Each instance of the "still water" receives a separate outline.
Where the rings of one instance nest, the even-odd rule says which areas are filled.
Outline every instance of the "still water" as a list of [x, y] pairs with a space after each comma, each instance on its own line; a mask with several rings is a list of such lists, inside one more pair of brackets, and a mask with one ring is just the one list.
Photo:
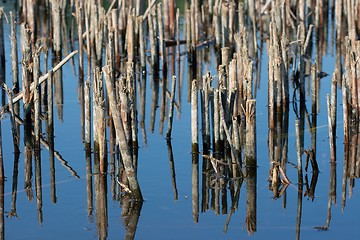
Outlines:
[[[194, 221], [192, 198], [192, 166], [190, 116], [190, 106], [187, 95], [188, 83], [187, 74], [184, 74], [181, 95], [175, 97], [181, 100], [181, 106], [175, 113], [171, 144], [167, 143], [164, 134], [160, 134], [159, 113], [157, 112], [154, 131], [149, 131], [151, 110], [150, 106], [152, 94], [151, 73], [147, 75], [147, 86], [145, 124], [146, 142], [143, 130], [139, 135], [138, 180], [145, 200], [142, 205], [120, 198], [113, 190], [114, 182], [110, 175], [100, 176], [96, 173], [87, 176], [86, 155], [82, 138], [82, 127], [80, 122], [81, 108], [78, 98], [78, 75], [71, 63], [67, 63], [63, 68], [63, 89], [64, 93], [63, 120], [55, 120], [55, 148], [77, 174], [79, 178], [75, 177], [61, 162], [56, 159], [55, 187], [50, 184], [49, 151], [43, 147], [41, 154], [42, 184], [42, 209], [38, 208], [35, 192], [35, 176], [33, 176], [32, 194], [24, 190], [24, 154], [22, 150], [19, 158], [18, 177], [14, 178], [14, 157], [10, 121], [7, 115], [1, 120], [5, 176], [5, 239], [133, 239], [172, 239], [297, 239], [338, 239], [345, 237], [356, 240], [359, 223], [360, 202], [358, 190], [355, 186], [350, 195], [349, 188], [344, 192], [342, 187], [343, 175], [343, 152], [342, 101], [338, 101], [337, 135], [336, 142], [337, 146], [336, 185], [335, 201], [329, 201], [330, 195], [329, 189], [331, 168], [327, 121], [326, 94], [330, 93], [331, 75], [335, 67], [335, 57], [331, 54], [333, 46], [329, 44], [328, 53], [323, 60], [322, 70], [330, 75], [321, 79], [320, 96], [320, 110], [317, 120], [317, 159], [320, 172], [318, 176], [314, 198], [304, 195], [305, 187], [299, 198], [298, 183], [298, 172], [294, 165], [297, 161], [295, 135], [295, 115], [291, 107], [289, 116], [287, 176], [291, 182], [279, 198], [275, 198], [269, 187], [268, 110], [267, 101], [267, 57], [265, 49], [261, 57], [261, 79], [257, 91], [256, 126], [257, 151], [256, 218], [256, 232], [249, 234], [246, 224], [246, 181], [242, 182], [237, 210], [231, 211], [232, 202], [228, 191], [220, 212], [215, 211], [213, 204], [204, 211], [200, 211], [198, 219]], [[11, 83], [10, 42], [6, 40], [6, 82]], [[311, 145], [309, 127], [305, 126], [305, 149], [309, 149]], [[98, 211], [100, 198], [96, 194], [105, 196], [106, 213]], [[200, 160], [199, 199], [201, 205], [203, 199], [201, 169], [202, 160]], [[216, 69], [213, 61], [203, 65], [216, 77]], [[12, 206], [14, 181], [17, 181], [16, 206]], [[310, 183], [314, 174], [309, 170], [304, 178]], [[182, 71], [187, 72], [186, 57], [183, 57]], [[107, 182], [101, 190], [95, 185], [102, 181]], [[9, 36], [9, 25], [5, 23], [5, 38]], [[6, 13], [12, 7], [10, 3], [4, 7]], [[93, 191], [89, 196], [89, 179]], [[210, 49], [210, 55], [214, 57], [214, 51]], [[21, 140], [20, 149], [25, 149]], [[341, 201], [344, 193], [346, 202]], [[330, 227], [325, 231], [322, 225]]]

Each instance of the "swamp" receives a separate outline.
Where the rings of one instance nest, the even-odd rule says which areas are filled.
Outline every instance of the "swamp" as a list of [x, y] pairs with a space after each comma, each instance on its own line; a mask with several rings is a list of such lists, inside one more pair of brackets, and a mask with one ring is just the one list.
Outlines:
[[356, 186], [360, 173], [360, 124], [360, 63], [360, 0], [62, 0], [0, 0], [0, 239], [294, 239], [356, 239], [359, 224], [360, 196]]

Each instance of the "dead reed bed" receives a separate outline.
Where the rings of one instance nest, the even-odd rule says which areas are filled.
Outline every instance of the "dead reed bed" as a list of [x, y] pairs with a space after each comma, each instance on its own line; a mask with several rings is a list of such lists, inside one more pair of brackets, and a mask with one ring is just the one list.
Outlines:
[[[100, 174], [95, 181], [95, 199], [99, 213], [98, 229], [102, 236], [106, 236], [106, 173], [111, 174], [111, 187], [113, 196], [124, 194], [139, 201], [143, 199], [137, 177], [139, 142], [139, 131], [146, 143], [145, 113], [147, 85], [151, 84], [150, 131], [154, 132], [157, 115], [160, 135], [167, 124], [166, 137], [169, 150], [169, 158], [173, 160], [171, 144], [172, 129], [176, 128], [174, 112], [181, 113], [181, 90], [185, 78], [188, 86], [188, 99], [191, 105], [192, 182], [193, 214], [196, 223], [200, 213], [212, 209], [217, 214], [228, 214], [225, 231], [237, 206], [242, 184], [245, 178], [247, 198], [246, 223], [249, 234], [256, 231], [257, 138], [256, 125], [257, 91], [261, 85], [267, 87], [268, 124], [269, 188], [276, 199], [283, 197], [283, 206], [286, 207], [286, 189], [291, 181], [298, 181], [298, 237], [300, 230], [303, 194], [314, 200], [319, 169], [317, 163], [317, 116], [320, 112], [320, 82], [324, 76], [322, 58], [328, 51], [328, 31], [332, 31], [336, 53], [336, 67], [332, 75], [331, 90], [328, 101], [330, 159], [332, 176], [330, 181], [331, 203], [336, 199], [335, 185], [338, 88], [342, 89], [344, 129], [344, 155], [343, 206], [349, 179], [351, 193], [355, 179], [360, 175], [357, 146], [359, 142], [358, 131], [359, 108], [358, 63], [359, 41], [355, 38], [360, 31], [358, 16], [360, 5], [359, 1], [297, 1], [297, 5], [290, 1], [186, 1], [184, 9], [177, 9], [174, 1], [70, 1], [52, 0], [43, 5], [35, 5], [36, 1], [22, 1], [20, 15], [10, 14], [11, 36], [12, 87], [6, 80], [3, 25], [4, 14], [0, 11], [0, 84], [6, 83], [7, 94], [2, 94], [2, 113], [10, 112], [14, 148], [14, 152], [19, 152], [20, 124], [24, 127], [25, 183], [29, 199], [32, 199], [32, 157], [35, 157], [36, 194], [40, 221], [42, 221], [41, 162], [37, 153], [42, 145], [49, 146], [52, 162], [52, 182], [55, 182], [54, 157], [62, 161], [73, 175], [78, 175], [55, 150], [53, 108], [57, 107], [58, 119], [62, 120], [63, 95], [62, 82], [62, 66], [68, 61], [77, 62], [78, 89], [86, 157], [88, 196], [88, 211], [92, 212], [92, 171]], [[290, 127], [295, 129], [297, 179], [289, 179], [287, 174]], [[18, 68], [18, 51], [16, 29], [20, 26], [21, 71]], [[261, 79], [261, 68], [264, 54], [267, 56], [267, 79]], [[124, 201], [124, 209], [134, 207], [139, 214], [142, 204]], [[202, 158], [202, 200], [200, 209], [200, 188], [199, 153]], [[183, 75], [184, 56], [187, 56], [188, 72]], [[310, 136], [311, 147], [305, 149], [305, 136]], [[295, 114], [295, 123], [289, 122], [289, 111]], [[47, 7], [48, 15], [42, 17], [38, 12]], [[229, 187], [231, 202], [230, 212], [227, 205]], [[51, 68], [48, 67], [47, 56], [51, 56]], [[209, 72], [210, 61], [216, 68]], [[307, 180], [308, 174], [312, 175], [310, 185]], [[313, 171], [307, 172], [309, 161]], [[174, 192], [177, 197], [176, 183], [174, 179]], [[42, 129], [42, 121], [46, 123], [47, 129]], [[0, 147], [0, 169], [2, 165], [2, 156]], [[56, 201], [56, 194], [53, 188], [53, 201]], [[128, 221], [136, 223], [138, 216]], [[22, 99], [22, 113], [18, 103]], [[17, 215], [14, 206], [11, 214]], [[47, 140], [41, 135], [46, 131]], [[306, 188], [303, 193], [303, 182]]]

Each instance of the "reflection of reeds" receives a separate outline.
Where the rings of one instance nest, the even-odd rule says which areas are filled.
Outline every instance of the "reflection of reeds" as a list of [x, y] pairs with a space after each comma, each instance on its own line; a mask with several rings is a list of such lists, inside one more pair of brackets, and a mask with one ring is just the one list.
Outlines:
[[[69, 172], [74, 176], [78, 178], [80, 178], [76, 172], [62, 156], [58, 151], [54, 150], [52, 154], [53, 154]], [[48, 142], [42, 137], [40, 138], [40, 142], [46, 149], [50, 150], [54, 147], [53, 138], [53, 133], [48, 133], [48, 138], [51, 134], [52, 135], [52, 139], [51, 143]], [[25, 147], [25, 166], [27, 166], [26, 162], [27, 158], [31, 158], [31, 148], [27, 147]], [[17, 116], [16, 115], [16, 120], [18, 123], [23, 125], [24, 123], [24, 121]], [[31, 160], [30, 163], [29, 170], [31, 170]], [[25, 173], [28, 172], [25, 168]], [[28, 157], [26, 153], [30, 154]], [[53, 145], [51, 147], [50, 143], [51, 144]], [[31, 178], [32, 177], [28, 178], [31, 179]]]
[[14, 161], [13, 172], [13, 176], [12, 181], [13, 179], [12, 186], [12, 195], [11, 210], [8, 212], [7, 217], [17, 217], [17, 210], [16, 203], [17, 197], [18, 179], [18, 174], [19, 158], [20, 154], [19, 152], [14, 154]]
[[34, 150], [35, 170], [35, 185], [36, 199], [38, 214], [38, 218], [39, 224], [42, 224], [43, 218], [42, 208], [43, 204], [42, 193], [42, 177], [41, 158], [41, 152], [38, 150]]
[[31, 148], [25, 146], [24, 153], [24, 188], [25, 190], [29, 201], [33, 199], [32, 179], [33, 174], [32, 169], [32, 157]]
[[92, 163], [91, 152], [88, 150], [85, 151], [86, 170], [86, 183], [87, 201], [87, 210], [88, 216], [91, 216], [93, 211], [93, 188], [92, 169]]
[[178, 193], [176, 181], [175, 163], [174, 158], [171, 141], [167, 141], [167, 145], [168, 151], [169, 161], [171, 176], [173, 189], [174, 195], [174, 201], [177, 201], [178, 199]]
[[193, 152], [192, 155], [192, 209], [193, 219], [196, 224], [199, 220], [199, 155], [197, 152]]
[[137, 227], [143, 202], [141, 201], [132, 201], [132, 199], [125, 197], [124, 197], [121, 202], [122, 213], [121, 214], [123, 222], [126, 232], [125, 238], [123, 239], [130, 240], [135, 239], [135, 236]]
[[[108, 228], [108, 216], [107, 195], [107, 175], [103, 174], [99, 173], [101, 174], [95, 174], [94, 177], [95, 202], [95, 206], [96, 222], [98, 230], [99, 238], [100, 239], [106, 239], [108, 234], [107, 230]], [[100, 166], [97, 164], [95, 164], [94, 168], [98, 173], [100, 170]]]

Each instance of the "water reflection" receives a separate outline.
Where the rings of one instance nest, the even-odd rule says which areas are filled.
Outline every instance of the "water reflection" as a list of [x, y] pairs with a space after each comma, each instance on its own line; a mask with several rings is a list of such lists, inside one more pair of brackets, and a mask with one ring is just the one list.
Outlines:
[[193, 219], [196, 224], [199, 220], [199, 175], [199, 154], [197, 153], [193, 153], [192, 156], [192, 209]]
[[121, 204], [122, 212], [121, 214], [123, 222], [124, 227], [126, 231], [126, 234], [124, 239], [130, 240], [135, 239], [135, 235], [138, 223], [143, 202], [139, 201], [133, 201], [133, 200], [126, 197], [121, 200]]
[[167, 141], [167, 145], [169, 161], [171, 176], [171, 180], [173, 188], [174, 197], [174, 201], [177, 201], [178, 199], [178, 191], [176, 181], [176, 171], [174, 157], [173, 153], [171, 140], [169, 140]]

